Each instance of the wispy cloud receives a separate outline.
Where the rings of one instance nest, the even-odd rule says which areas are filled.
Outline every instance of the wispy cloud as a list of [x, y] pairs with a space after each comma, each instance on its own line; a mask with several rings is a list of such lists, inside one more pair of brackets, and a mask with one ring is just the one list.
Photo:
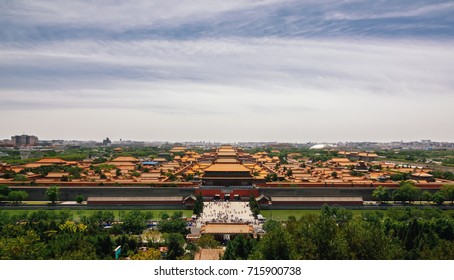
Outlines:
[[[454, 53], [448, 46], [453, 42], [429, 43], [415, 40], [411, 41], [390, 42], [377, 40], [363, 41], [333, 40], [279, 39], [274, 38], [252, 39], [229, 39], [221, 40], [216, 39], [180, 41], [134, 41], [128, 42], [104, 41], [100, 42], [88, 41], [67, 41], [59, 43], [41, 44], [19, 48], [0, 48], [0, 57], [2, 61], [0, 68], [3, 89], [22, 89], [36, 86], [48, 90], [77, 90], [91, 88], [112, 90], [122, 85], [133, 88], [137, 86], [148, 88], [168, 84], [215, 84], [221, 86], [237, 86], [264, 90], [284, 88], [314, 88], [324, 92], [341, 88], [357, 90], [366, 93], [424, 95], [428, 92], [442, 94], [449, 94], [453, 82], [449, 73], [452, 68]], [[427, 65], [430, 65], [431, 73], [427, 73]]]
[[325, 19], [330, 20], [360, 20], [383, 19], [403, 18], [420, 17], [428, 17], [434, 14], [448, 14], [454, 12], [454, 3], [449, 1], [449, 2], [444, 1], [440, 3], [417, 1], [403, 3], [399, 2], [389, 5], [383, 5], [383, 3], [379, 3], [379, 5], [372, 3], [372, 9], [369, 5], [369, 9], [362, 9], [358, 10], [354, 9], [343, 11], [330, 11], [326, 13]]
[[24, 24], [41, 25], [61, 25], [91, 27], [98, 27], [120, 31], [141, 27], [152, 27], [175, 26], [199, 20], [208, 20], [221, 14], [264, 7], [278, 3], [282, 4], [290, 1], [274, 0], [232, 0], [228, 1], [218, 0], [204, 0], [200, 1], [184, 0], [175, 0], [157, 1], [141, 0], [130, 2], [106, 0], [98, 1], [55, 1], [51, 0], [33, 1], [20, 0], [4, 4], [3, 15], [8, 21]]
[[319, 38], [335, 36], [366, 37], [380, 36], [385, 37], [454, 37], [454, 32], [451, 27], [454, 23], [454, 19], [451, 15], [454, 9], [451, 1], [414, 0], [392, 1], [394, 0], [376, 1], [357, 0], [345, 1], [326, 0], [320, 1], [306, 0], [302, 1], [290, 0], [281, 1], [275, 0], [263, 0], [259, 1], [237, 0], [231, 1], [213, 0], [193, 1], [187, 0], [149, 1], [134, 1], [133, 5], [127, 2], [109, 0], [92, 2], [80, 1], [18, 1], [4, 2], [0, 15], [0, 22], [4, 27], [0, 32], [0, 40], [12, 42], [20, 40], [103, 39], [109, 40], [162, 39], [186, 39], [233, 36], [262, 37], [315, 37]]
[[[71, 127], [60, 131], [75, 138], [80, 130], [100, 138], [107, 133], [116, 137], [129, 133], [131, 138], [145, 139], [155, 134], [143, 131], [144, 120], [150, 121], [150, 131], [160, 131], [160, 140], [206, 139], [211, 140], [280, 140], [285, 141], [371, 139], [377, 140], [425, 138], [453, 139], [454, 132], [437, 128], [434, 123], [447, 127], [454, 116], [448, 105], [454, 102], [454, 83], [450, 74], [454, 72], [454, 20], [449, 14], [454, 8], [450, 1], [382, 1], [378, 4], [363, 0], [347, 1], [293, 1], [242, 1], [137, 1], [133, 4], [105, 0], [88, 3], [84, 1], [13, 1], [0, 3], [0, 22], [4, 28], [0, 30], [0, 119], [8, 119], [15, 114], [15, 122], [1, 125], [6, 137], [15, 131], [16, 127], [42, 129], [35, 134], [53, 135], [52, 125], [59, 125], [54, 116], [62, 114]], [[122, 127], [122, 133], [117, 132], [111, 121]], [[100, 122], [106, 132], [96, 129]], [[168, 127], [178, 127], [179, 134]]]

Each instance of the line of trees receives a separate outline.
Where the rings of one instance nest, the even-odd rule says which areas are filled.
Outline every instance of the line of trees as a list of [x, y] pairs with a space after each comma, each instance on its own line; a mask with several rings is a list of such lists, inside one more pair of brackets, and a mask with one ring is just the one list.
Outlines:
[[[39, 210], [30, 213], [25, 211], [19, 214], [12, 214], [8, 211], [0, 211], [0, 259], [9, 260], [24, 260], [29, 259], [33, 260], [48, 259], [97, 259], [108, 260], [114, 258], [113, 250], [118, 246], [122, 246], [121, 258], [142, 259], [172, 259], [193, 258], [193, 254], [188, 254], [186, 250], [195, 251], [194, 245], [186, 244], [184, 237], [187, 232], [187, 226], [181, 212], [176, 212], [171, 216], [166, 215], [166, 220], [159, 222], [159, 231], [151, 231], [149, 236], [153, 236], [146, 245], [148, 249], [146, 253], [139, 250], [140, 244], [139, 234], [143, 234], [153, 216], [153, 212], [136, 210], [128, 211], [120, 211], [117, 218], [113, 211], [104, 210], [96, 211], [90, 215], [81, 215], [75, 219], [70, 210], [57, 211]], [[168, 247], [167, 253], [161, 253], [159, 247]]]
[[324, 206], [319, 214], [309, 214], [297, 219], [291, 216], [284, 224], [271, 220], [264, 225], [267, 234], [258, 240], [243, 236], [238, 236], [228, 243], [223, 259], [257, 259], [262, 260], [309, 259], [332, 259], [372, 260], [391, 259], [454, 259], [454, 219], [452, 215], [444, 213], [441, 209], [427, 209], [421, 210], [409, 207], [403, 208], [393, 208], [386, 211], [365, 212], [359, 216], [354, 216], [351, 211], [334, 207]]
[[4, 185], [0, 185], [0, 201], [9, 201], [14, 204], [20, 204], [24, 199], [25, 201], [28, 197], [28, 193], [24, 191], [12, 191], [8, 186]]
[[399, 188], [391, 192], [391, 190], [385, 187], [381, 186], [377, 187], [373, 192], [372, 195], [374, 199], [382, 203], [386, 203], [391, 200], [411, 203], [417, 200], [424, 201], [433, 202], [440, 205], [444, 203], [444, 201], [450, 201], [452, 205], [454, 202], [454, 185], [451, 184], [442, 186], [440, 190], [439, 190], [433, 194], [427, 190], [423, 191], [416, 187], [414, 183], [410, 181], [404, 181], [399, 184]]
[[[420, 210], [409, 207], [403, 208], [393, 208], [386, 211], [365, 212], [361, 215], [355, 216], [348, 210], [334, 207], [324, 206], [319, 214], [308, 214], [298, 219], [291, 216], [283, 223], [272, 220], [266, 222], [264, 226], [266, 233], [263, 237], [255, 239], [250, 236], [239, 235], [228, 242], [223, 259], [394, 259], [454, 259], [454, 214], [434, 208]], [[0, 211], [0, 259], [113, 259], [113, 248], [122, 246], [121, 258], [144, 259], [192, 259], [197, 248], [217, 248], [221, 245], [211, 236], [205, 235], [195, 243], [185, 241], [184, 236], [188, 233], [186, 223], [182, 218], [182, 212], [176, 212], [171, 216], [162, 214], [157, 231], [148, 232], [148, 243], [141, 245], [137, 234], [145, 234], [144, 230], [152, 217], [152, 213], [136, 210], [121, 213], [117, 219], [112, 211], [96, 211], [91, 215], [82, 215], [76, 220], [70, 211], [52, 211], [40, 210], [35, 212], [10, 215], [8, 211]], [[149, 247], [147, 252], [140, 252], [139, 246]], [[168, 249], [164, 253], [159, 250], [163, 245]]]
[[257, 215], [260, 214], [260, 210], [259, 205], [254, 196], [251, 195], [249, 201], [249, 206], [252, 213], [255, 218], [257, 218]]
[[200, 215], [203, 211], [203, 198], [201, 194], [197, 194], [196, 196], [196, 200], [194, 204], [193, 212], [194, 216], [195, 214], [198, 218]]

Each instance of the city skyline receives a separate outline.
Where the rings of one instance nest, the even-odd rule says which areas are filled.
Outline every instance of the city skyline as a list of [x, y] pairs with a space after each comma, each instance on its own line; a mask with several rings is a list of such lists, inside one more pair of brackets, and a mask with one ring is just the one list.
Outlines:
[[454, 71], [454, 19], [450, 16], [454, 10], [454, 3], [447, 1], [386, 1], [375, 4], [368, 1], [237, 1], [168, 1], [161, 3], [154, 1], [138, 1], [134, 6], [111, 1], [93, 3], [41, 1], [37, 2], [17, 1], [2, 4], [0, 39], [0, 118], [2, 122], [2, 139], [24, 132], [45, 139], [101, 140], [105, 138], [147, 141], [290, 142], [375, 141], [379, 142], [432, 140], [452, 142], [454, 138], [451, 122], [454, 117], [454, 86], [451, 75]]
[[[443, 147], [451, 147], [454, 143], [449, 141], [439, 141], [431, 139], [425, 139], [406, 141], [401, 140], [387, 141], [375, 141], [371, 139], [363, 141], [345, 141], [341, 140], [331, 141], [289, 141], [285, 142], [281, 141], [234, 141], [198, 140], [186, 140], [176, 141], [149, 139], [126, 139], [128, 138], [113, 139], [106, 137], [102, 139], [66, 139], [62, 138], [46, 139], [40, 138], [34, 135], [23, 134], [12, 135], [11, 137], [0, 137], [0, 144], [7, 145], [30, 147], [28, 146], [40, 146], [41, 144], [48, 145], [52, 142], [60, 142], [68, 144], [81, 143], [91, 144], [96, 143], [105, 143], [117, 145], [126, 144], [133, 144], [148, 143], [161, 144], [165, 143], [179, 145], [209, 144], [214, 145], [233, 145], [256, 144], [260, 145], [275, 144], [314, 145], [319, 146], [327, 144], [333, 147], [338, 147], [335, 145], [349, 145], [370, 143], [380, 145], [393, 145], [397, 144], [412, 145], [416, 144], [423, 145], [417, 148], [426, 148], [432, 145]], [[426, 147], [424, 145], [430, 145]]]

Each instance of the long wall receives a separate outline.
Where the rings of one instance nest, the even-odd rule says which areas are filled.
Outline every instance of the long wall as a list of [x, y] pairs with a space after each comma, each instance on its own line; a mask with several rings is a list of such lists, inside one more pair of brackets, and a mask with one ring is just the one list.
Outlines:
[[[91, 187], [85, 186], [74, 187], [60, 186], [60, 200], [74, 201], [77, 195], [83, 195], [85, 199], [91, 196], [117, 197], [154, 196], [158, 197], [167, 196], [180, 196], [185, 197], [196, 193], [197, 188], [187, 187], [147, 187], [133, 186], [129, 187], [123, 186], [111, 187], [103, 186]], [[271, 187], [259, 188], [258, 195], [263, 194], [268, 197], [277, 196], [308, 196], [317, 197], [328, 196], [332, 197], [341, 196], [347, 196], [349, 197], [360, 196], [365, 200], [372, 200], [372, 193], [375, 187], [362, 187], [358, 188], [352, 187], [288, 187]], [[48, 187], [42, 186], [10, 186], [14, 190], [25, 190], [29, 195], [28, 200], [39, 201], [43, 201], [47, 200], [45, 192]], [[427, 189], [431, 192], [434, 192], [439, 188], [431, 187]]]
[[[60, 186], [60, 200], [74, 201], [77, 195], [83, 195], [85, 199], [91, 196], [102, 197], [119, 197], [152, 196], [181, 196], [185, 197], [198, 192], [193, 188], [161, 187], [72, 187]], [[263, 194], [268, 197], [273, 196], [361, 196], [365, 200], [371, 200], [373, 188], [330, 188], [318, 187], [314, 188], [300, 187], [275, 187], [271, 188], [259, 188], [258, 195]], [[39, 201], [43, 201], [47, 200], [45, 192], [48, 187], [40, 186], [16, 186], [10, 188], [14, 190], [25, 190], [29, 195], [28, 200]]]
[[[319, 187], [332, 188], [355, 188], [374, 187], [383, 186], [391, 189], [399, 187], [399, 183], [395, 182], [387, 183], [381, 183], [377, 182], [371, 183], [324, 183], [306, 183], [308, 182], [303, 183], [281, 182], [268, 182], [264, 184], [257, 184], [257, 186], [262, 187], [269, 187], [273, 188], [276, 187], [280, 188], [284, 187], [290, 187], [295, 188], [293, 187], [315, 188]], [[434, 189], [432, 188], [438, 189], [443, 185], [448, 183], [418, 183], [414, 184], [419, 188], [424, 189]]]
[[[190, 195], [194, 192], [193, 188], [162, 187], [66, 187], [60, 186], [60, 200], [74, 201], [77, 195], [83, 195], [86, 200], [89, 196], [106, 197], [127, 197], [154, 196], [158, 197], [169, 196], [180, 196], [185, 197]], [[13, 190], [25, 190], [29, 195], [28, 200], [37, 201], [45, 201], [47, 200], [45, 192], [48, 187], [38, 186], [18, 186], [10, 188]]]
[[350, 197], [360, 196], [363, 197], [363, 200], [372, 200], [372, 193], [375, 188], [369, 188], [371, 187], [363, 188], [326, 188], [322, 187], [312, 188], [303, 188], [295, 187], [291, 188], [289, 187], [287, 188], [264, 188], [260, 189], [260, 193], [261, 193], [268, 197], [279, 196], [295, 196], [318, 197], [335, 197], [339, 196]]

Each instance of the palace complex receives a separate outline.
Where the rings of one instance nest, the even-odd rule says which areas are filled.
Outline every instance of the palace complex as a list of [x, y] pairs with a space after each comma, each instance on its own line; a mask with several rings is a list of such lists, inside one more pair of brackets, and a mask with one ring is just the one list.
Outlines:
[[298, 153], [282, 154], [279, 150], [261, 151], [253, 153], [228, 145], [224, 145], [217, 148], [197, 152], [182, 146], [176, 146], [153, 157], [133, 157], [124, 153], [122, 148], [111, 149], [111, 156], [100, 162], [96, 157], [79, 161], [69, 161], [58, 158], [44, 158], [22, 165], [0, 164], [0, 183], [16, 188], [26, 190], [32, 200], [46, 200], [43, 189], [56, 185], [62, 188], [61, 200], [73, 200], [75, 195], [82, 194], [90, 205], [144, 204], [158, 207], [167, 206], [175, 206], [192, 207], [196, 195], [200, 193], [206, 200], [247, 201], [251, 195], [264, 207], [274, 205], [281, 207], [301, 207], [305, 205], [335, 204], [344, 205], [361, 205], [364, 200], [372, 200], [372, 191], [379, 186], [397, 189], [400, 180], [411, 180], [417, 187], [433, 191], [438, 189], [444, 184], [452, 184], [452, 181], [434, 178], [429, 168], [401, 165], [385, 161], [376, 154], [369, 152], [335, 151], [335, 156], [324, 161], [305, 158]]

